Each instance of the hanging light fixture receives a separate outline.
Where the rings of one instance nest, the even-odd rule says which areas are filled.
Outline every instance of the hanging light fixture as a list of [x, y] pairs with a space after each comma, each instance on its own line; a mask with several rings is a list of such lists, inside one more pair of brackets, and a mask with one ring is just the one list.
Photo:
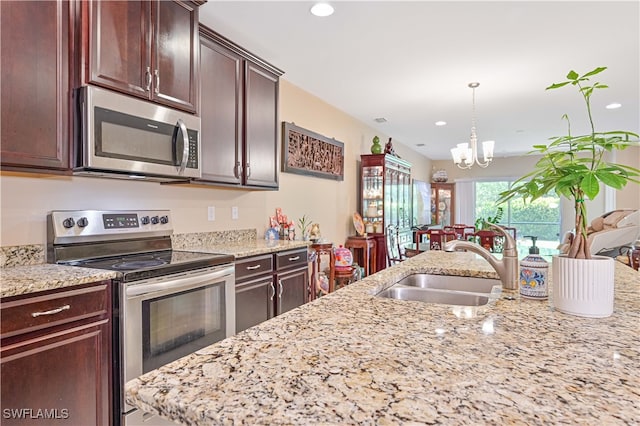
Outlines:
[[475, 110], [475, 90], [479, 85], [478, 81], [467, 84], [473, 91], [472, 100], [472, 123], [470, 139], [470, 143], [465, 143], [457, 144], [457, 147], [451, 149], [451, 153], [455, 164], [462, 169], [470, 169], [474, 163], [485, 169], [493, 159], [494, 141], [486, 141], [482, 142], [483, 156], [483, 162], [479, 162], [478, 155]]

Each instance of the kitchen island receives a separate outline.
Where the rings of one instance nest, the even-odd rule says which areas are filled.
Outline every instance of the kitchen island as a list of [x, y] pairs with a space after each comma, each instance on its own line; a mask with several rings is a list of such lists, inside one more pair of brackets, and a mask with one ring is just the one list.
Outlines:
[[128, 402], [144, 410], [188, 425], [241, 424], [516, 424], [635, 424], [640, 423], [640, 274], [625, 265], [617, 264], [614, 315], [605, 319], [587, 319], [555, 312], [552, 301], [525, 300], [516, 293], [507, 293], [485, 306], [465, 308], [379, 298], [374, 294], [409, 274], [420, 272], [497, 278], [486, 261], [470, 253], [426, 252], [337, 291], [130, 381], [126, 386]]

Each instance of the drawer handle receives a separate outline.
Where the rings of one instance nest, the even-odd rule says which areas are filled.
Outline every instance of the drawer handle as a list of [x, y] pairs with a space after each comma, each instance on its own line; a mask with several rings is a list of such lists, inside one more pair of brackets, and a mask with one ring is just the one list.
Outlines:
[[257, 265], [251, 266], [247, 266], [246, 269], [249, 270], [255, 270], [261, 268], [261, 265], [259, 264]]
[[35, 312], [31, 314], [33, 318], [46, 315], [53, 315], [61, 312], [65, 310], [69, 310], [70, 309], [70, 305], [63, 305], [61, 307], [47, 311], [41, 312]]
[[295, 261], [300, 259], [300, 258], [299, 254], [298, 256], [292, 257], [291, 257], [287, 260], [291, 261]]

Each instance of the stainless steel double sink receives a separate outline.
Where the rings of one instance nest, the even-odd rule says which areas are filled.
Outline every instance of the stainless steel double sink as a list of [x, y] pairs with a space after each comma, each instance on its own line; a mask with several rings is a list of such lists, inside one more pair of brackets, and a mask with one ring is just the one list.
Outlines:
[[388, 288], [378, 293], [377, 297], [442, 304], [464, 306], [479, 306], [486, 305], [489, 301], [497, 298], [501, 292], [501, 281], [497, 279], [430, 274], [426, 273], [419, 273], [407, 276]]

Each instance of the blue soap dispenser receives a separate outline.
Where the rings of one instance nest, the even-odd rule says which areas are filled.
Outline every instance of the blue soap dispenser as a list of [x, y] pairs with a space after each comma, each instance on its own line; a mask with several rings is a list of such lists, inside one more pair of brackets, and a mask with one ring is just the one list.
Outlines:
[[539, 249], [536, 245], [537, 236], [525, 236], [525, 238], [531, 238], [533, 246], [529, 248], [529, 254], [520, 261], [520, 282], [519, 287], [521, 296], [527, 298], [543, 300], [548, 298], [548, 275], [549, 265], [547, 261], [539, 255]]

